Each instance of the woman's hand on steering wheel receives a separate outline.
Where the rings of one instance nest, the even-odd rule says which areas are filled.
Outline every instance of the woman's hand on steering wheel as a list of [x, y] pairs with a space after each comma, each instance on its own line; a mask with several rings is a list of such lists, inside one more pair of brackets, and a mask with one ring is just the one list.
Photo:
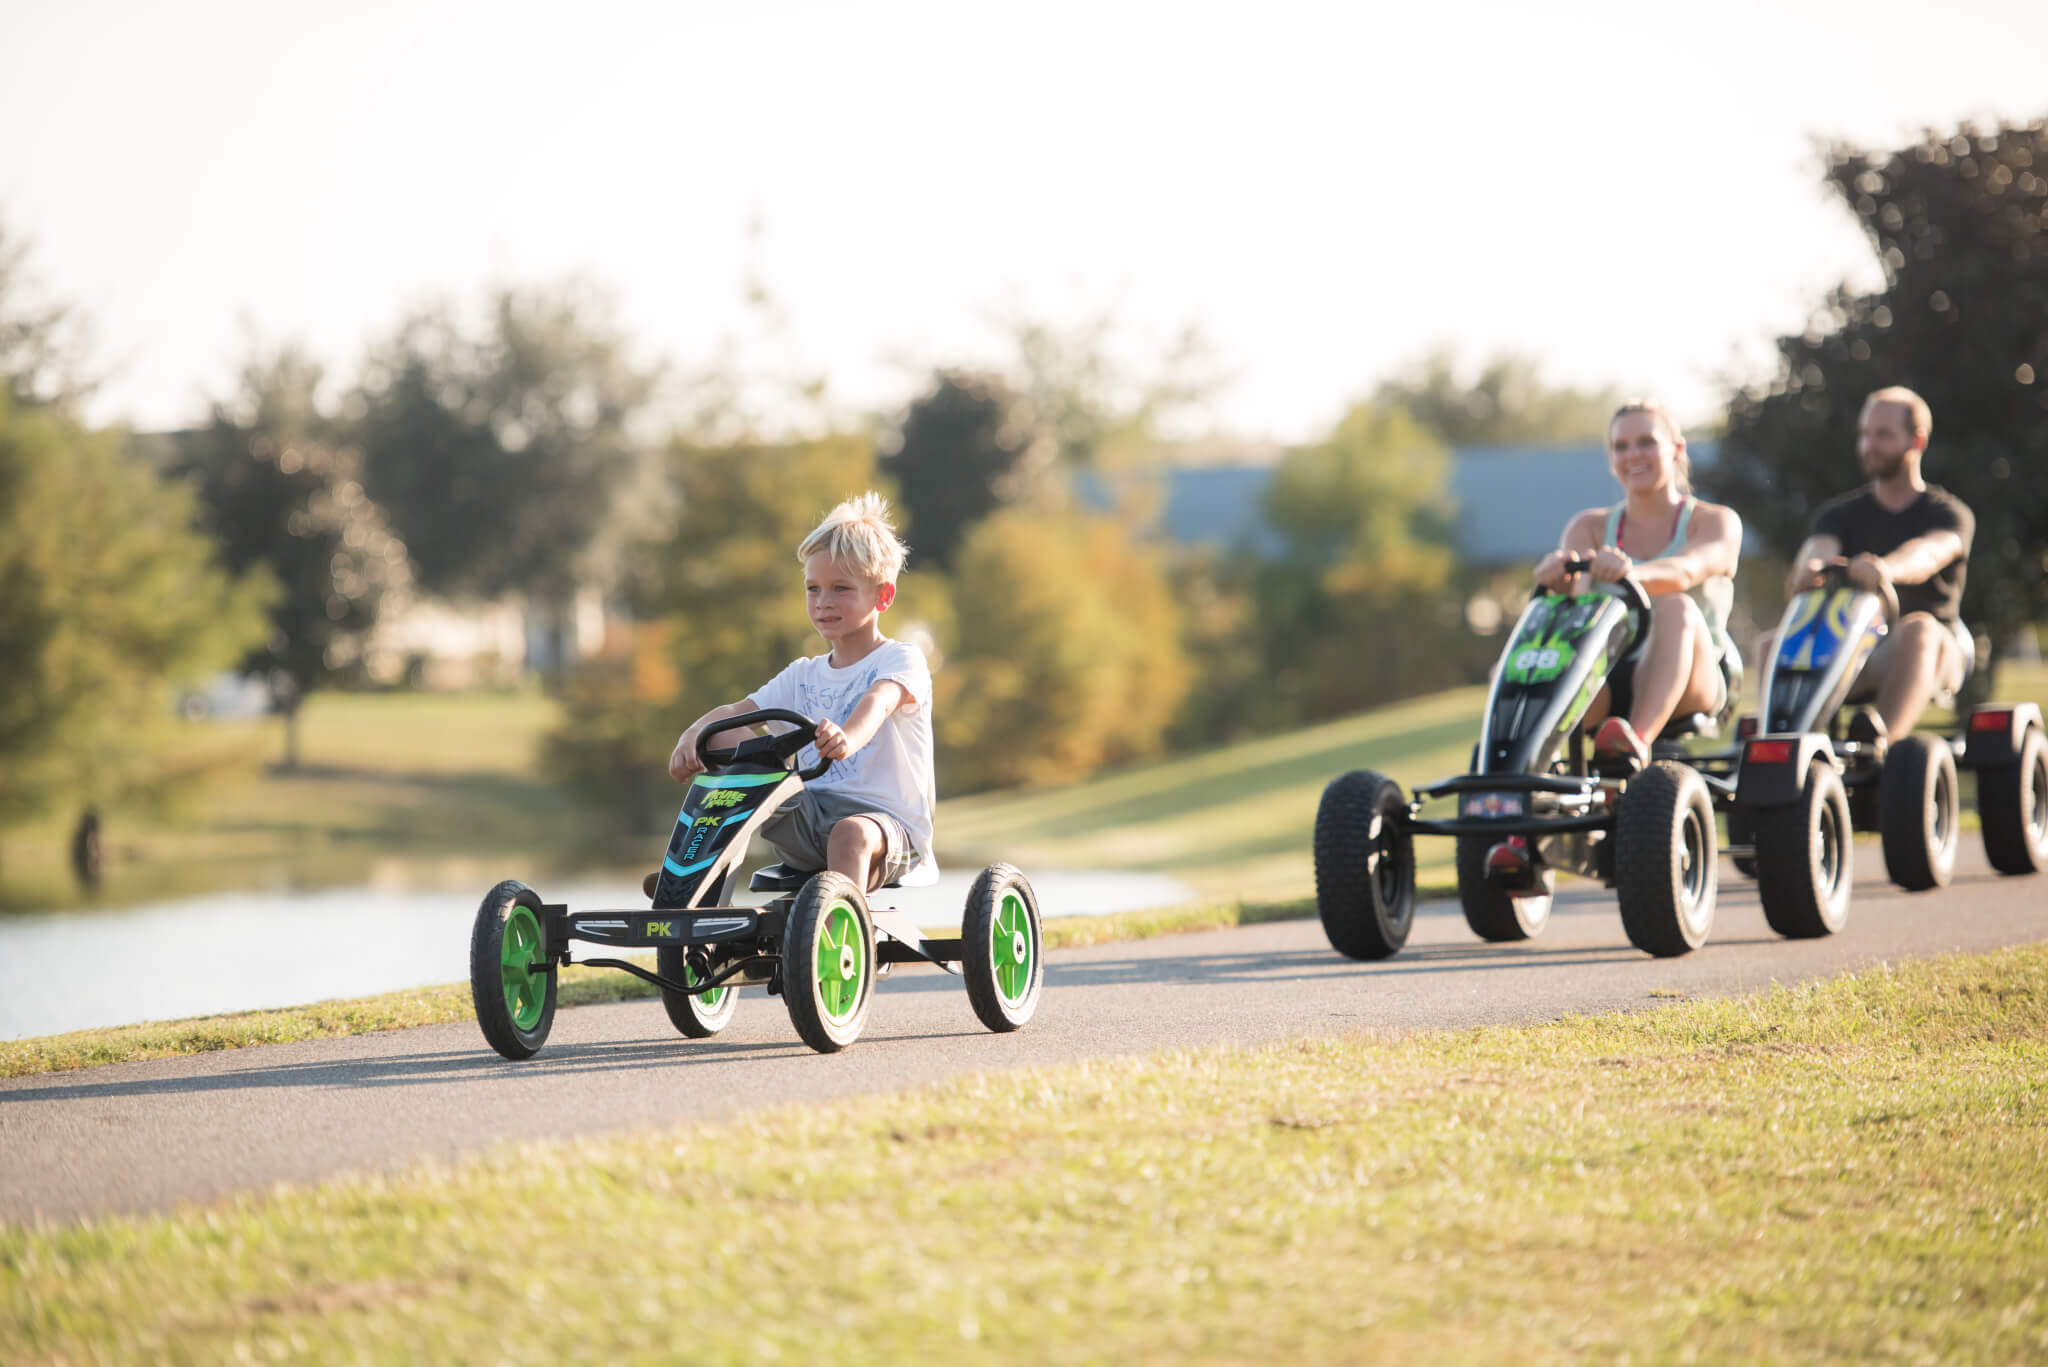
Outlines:
[[1591, 555], [1591, 576], [1595, 581], [1617, 582], [1628, 576], [1633, 570], [1633, 561], [1626, 553], [1614, 546], [1602, 546]]
[[1540, 587], [1551, 593], [1561, 593], [1565, 591], [1571, 576], [1565, 567], [1571, 558], [1567, 551], [1555, 550], [1545, 555], [1538, 563], [1532, 576]]

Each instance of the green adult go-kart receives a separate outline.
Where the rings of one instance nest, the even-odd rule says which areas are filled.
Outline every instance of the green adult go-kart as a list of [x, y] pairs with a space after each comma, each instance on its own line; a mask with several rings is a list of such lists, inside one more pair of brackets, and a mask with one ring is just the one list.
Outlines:
[[[1581, 724], [1604, 683], [1616, 714], [1626, 712], [1627, 682], [1649, 632], [1652, 605], [1638, 582], [1626, 578], [1573, 595], [1536, 592], [1523, 612], [1495, 673], [1470, 771], [1417, 789], [1411, 797], [1392, 778], [1367, 770], [1348, 772], [1325, 788], [1315, 823], [1314, 858], [1319, 913], [1333, 948], [1364, 961], [1385, 958], [1401, 950], [1412, 926], [1415, 897], [1414, 835], [1454, 837], [1459, 897], [1467, 924], [1482, 940], [1502, 942], [1534, 938], [1548, 922], [1558, 868], [1600, 879], [1615, 890], [1629, 942], [1657, 957], [1684, 955], [1706, 942], [1713, 922], [1718, 881], [1715, 806], [1732, 794], [1734, 753], [1694, 755], [1678, 742], [1683, 735], [1716, 736], [1722, 716], [1677, 716], [1653, 742], [1651, 762], [1637, 773], [1600, 772], [1590, 763]], [[1443, 798], [1454, 803], [1450, 814], [1424, 817], [1425, 804]], [[1567, 572], [1585, 573], [1591, 561], [1568, 561]], [[1729, 677], [1730, 706], [1740, 677]]]
[[1989, 703], [1965, 711], [1953, 736], [1920, 731], [1888, 744], [1872, 735], [1852, 736], [1847, 701], [1871, 652], [1899, 617], [1896, 593], [1879, 594], [1853, 587], [1839, 561], [1825, 569], [1821, 583], [1788, 602], [1760, 693], [1761, 713], [1737, 724], [1741, 751], [1736, 796], [1728, 810], [1729, 846], [1739, 870], [1758, 878], [1760, 899], [1771, 926], [1790, 937], [1826, 934], [1837, 928], [1846, 912], [1853, 866], [1853, 832], [1877, 831], [1890, 881], [1911, 892], [1946, 886], [1953, 874], [1959, 831], [1959, 769], [1975, 771], [1982, 836], [1988, 861], [2002, 874], [2030, 874], [2048, 865], [2048, 748], [2037, 704]]
[[672, 1024], [691, 1039], [714, 1036], [732, 1020], [742, 982], [765, 982], [768, 993], [782, 996], [799, 1037], [818, 1052], [836, 1052], [855, 1042], [866, 1022], [877, 978], [898, 963], [925, 961], [964, 977], [971, 1008], [987, 1029], [1007, 1033], [1029, 1022], [1039, 1002], [1043, 973], [1040, 911], [1031, 885], [1019, 870], [1002, 862], [983, 869], [968, 891], [960, 939], [926, 939], [905, 911], [871, 907], [861, 889], [841, 874], [771, 865], [754, 873], [749, 888], [777, 895], [763, 907], [731, 905], [732, 889], [753, 833], [830, 765], [794, 769], [799, 752], [814, 739], [814, 720], [776, 708], [731, 718], [720, 730], [785, 723], [796, 730], [751, 738], [728, 750], [697, 745], [707, 768], [691, 781], [648, 909], [570, 911], [516, 881], [501, 882], [486, 895], [476, 915], [471, 944], [471, 985], [478, 1020], [487, 1042], [507, 1059], [528, 1059], [542, 1047], [552, 1027], [559, 969], [570, 964], [572, 940], [625, 949], [655, 949], [655, 970], [615, 957], [575, 961], [622, 970], [657, 986]]

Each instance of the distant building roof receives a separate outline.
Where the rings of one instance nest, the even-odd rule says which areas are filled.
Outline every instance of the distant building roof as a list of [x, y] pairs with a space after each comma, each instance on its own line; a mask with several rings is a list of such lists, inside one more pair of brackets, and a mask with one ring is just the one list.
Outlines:
[[[1584, 508], [1612, 504], [1618, 493], [1601, 446], [1589, 444], [1565, 447], [1468, 447], [1453, 451], [1446, 486], [1457, 504], [1455, 547], [1460, 559], [1480, 565], [1533, 561], [1554, 547], [1567, 519]], [[1275, 467], [1264, 465], [1172, 468], [1164, 472], [1163, 530], [1171, 540], [1272, 552], [1280, 544], [1278, 534], [1263, 521], [1262, 498]], [[1715, 442], [1697, 442], [1688, 447], [1696, 469], [1712, 464], [1718, 452]], [[1084, 489], [1091, 502], [1107, 502]]]

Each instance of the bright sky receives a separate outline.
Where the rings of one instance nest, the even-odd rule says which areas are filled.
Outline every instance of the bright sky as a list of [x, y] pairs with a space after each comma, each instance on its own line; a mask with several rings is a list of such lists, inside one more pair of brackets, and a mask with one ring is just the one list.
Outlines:
[[1696, 419], [1718, 411], [1722, 376], [1768, 374], [1771, 337], [1798, 328], [1830, 284], [1878, 279], [1860, 232], [1819, 185], [1815, 135], [1885, 147], [1964, 118], [2048, 114], [2048, 6], [2037, 0], [1729, 0], [1710, 6], [1637, 3], [1182, 4], [584, 0], [580, 3], [0, 0], [0, 216], [33, 241], [41, 285], [90, 312], [110, 379], [96, 416], [155, 427], [192, 422], [230, 383], [248, 336], [304, 340], [343, 379], [410, 306], [437, 294], [473, 300], [485, 285], [585, 274], [612, 288], [644, 349], [686, 367], [747, 326], [740, 282], [752, 259], [789, 318], [781, 358], [823, 374], [849, 408], [901, 405], [930, 366], [1001, 359], [1000, 312], [1067, 321], [1113, 303], [1134, 360], [1186, 320], [1201, 324], [1233, 377], [1212, 417], [1235, 432], [1298, 439], [1328, 426], [1348, 400], [1433, 342], [1536, 352], [1553, 380], [1661, 394]]

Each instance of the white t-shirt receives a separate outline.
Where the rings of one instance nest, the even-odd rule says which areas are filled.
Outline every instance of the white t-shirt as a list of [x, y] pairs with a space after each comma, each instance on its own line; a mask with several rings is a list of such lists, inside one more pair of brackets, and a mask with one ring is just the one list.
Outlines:
[[[749, 696], [758, 709], [786, 709], [845, 726], [861, 698], [879, 681], [897, 681], [909, 695], [864, 747], [838, 762], [810, 786], [838, 794], [895, 817], [902, 824], [919, 858], [920, 882], [938, 871], [932, 848], [935, 795], [931, 717], [932, 682], [928, 663], [918, 647], [885, 638], [880, 646], [852, 665], [842, 669], [832, 667], [830, 653], [796, 660]], [[799, 767], [814, 765], [819, 757], [808, 745], [800, 754]]]

